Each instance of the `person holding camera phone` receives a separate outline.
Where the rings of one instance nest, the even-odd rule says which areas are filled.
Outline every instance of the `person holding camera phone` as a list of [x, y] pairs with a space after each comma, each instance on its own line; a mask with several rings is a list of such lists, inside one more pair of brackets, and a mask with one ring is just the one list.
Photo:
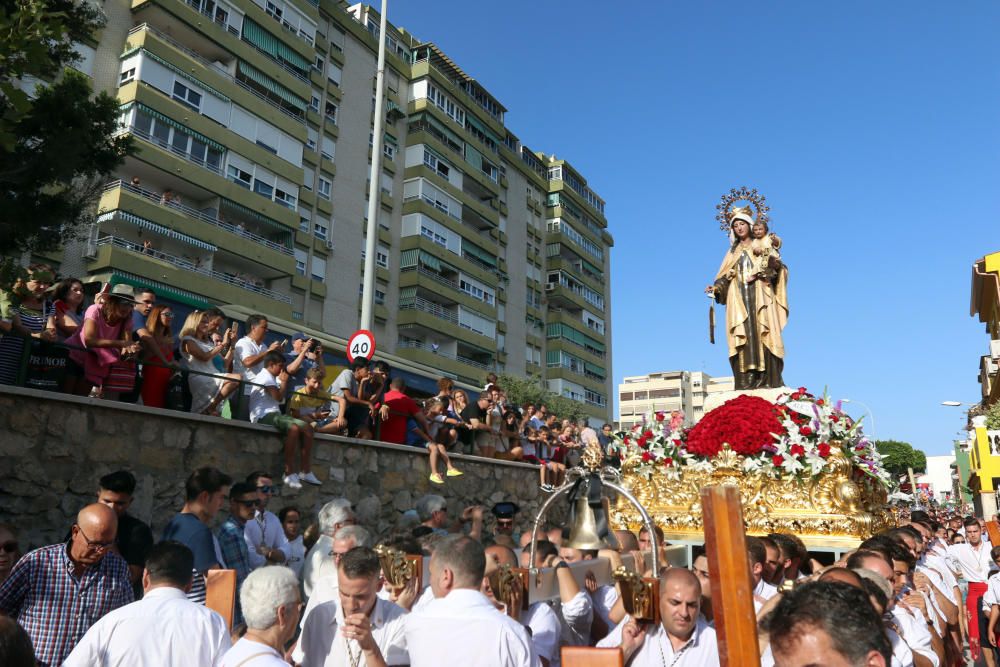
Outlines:
[[286, 371], [289, 377], [289, 391], [285, 393], [288, 398], [306, 384], [306, 373], [312, 368], [319, 368], [325, 376], [325, 367], [322, 344], [314, 338], [310, 338], [302, 332], [295, 332], [291, 338], [291, 351], [285, 353]]

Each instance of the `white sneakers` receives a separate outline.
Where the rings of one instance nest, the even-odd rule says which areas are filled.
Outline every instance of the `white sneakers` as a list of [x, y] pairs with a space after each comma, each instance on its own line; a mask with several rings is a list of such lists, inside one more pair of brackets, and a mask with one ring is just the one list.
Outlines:
[[302, 488], [302, 484], [300, 480], [299, 475], [295, 473], [290, 473], [292, 474], [285, 475], [283, 479], [284, 485], [290, 489], [295, 490], [299, 490]]
[[311, 472], [306, 473], [299, 473], [298, 478], [300, 482], [304, 482], [313, 485], [321, 485], [321, 481]]

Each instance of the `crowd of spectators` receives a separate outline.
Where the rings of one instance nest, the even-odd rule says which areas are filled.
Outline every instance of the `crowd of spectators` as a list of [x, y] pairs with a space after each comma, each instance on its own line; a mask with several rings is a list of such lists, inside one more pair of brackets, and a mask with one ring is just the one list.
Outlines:
[[[585, 420], [573, 421], [552, 413], [543, 405], [513, 403], [491, 373], [483, 390], [471, 396], [448, 378], [440, 378], [436, 395], [418, 403], [407, 392], [403, 375], [393, 373], [387, 362], [358, 358], [336, 373], [328, 373], [322, 343], [298, 331], [288, 339], [268, 342], [269, 322], [264, 315], [252, 315], [243, 323], [228, 321], [223, 312], [214, 308], [192, 311], [177, 328], [172, 307], [158, 302], [154, 291], [122, 284], [107, 286], [89, 303], [81, 280], [68, 278], [53, 286], [54, 274], [48, 266], [34, 265], [12, 292], [0, 338], [0, 384], [12, 384], [19, 379], [27, 386], [60, 390], [67, 393], [244, 420], [273, 427], [283, 440], [284, 467], [281, 482], [291, 489], [320, 482], [310, 469], [314, 434], [332, 434], [418, 447], [428, 452], [430, 482], [440, 485], [462, 474], [449, 457], [453, 452], [538, 465], [540, 486], [548, 492], [562, 484], [566, 468], [579, 462], [581, 449], [592, 441], [607, 446], [612, 428], [607, 424], [599, 434]], [[31, 355], [24, 354], [24, 344], [34, 346]]]
[[[562, 647], [621, 648], [627, 665], [719, 666], [720, 652], [715, 626], [724, 610], [713, 606], [710, 554], [698, 548], [690, 568], [664, 566], [659, 574], [659, 623], [631, 619], [616, 587], [593, 576], [587, 561], [606, 559], [613, 570], [629, 553], [648, 577], [653, 535], [616, 530], [616, 549], [580, 550], [567, 543], [567, 528], [544, 524], [534, 538], [535, 561], [530, 563], [531, 523], [518, 521], [516, 504], [451, 508], [444, 496], [424, 495], [381, 536], [359, 523], [348, 498], [325, 501], [314, 519], [291, 504], [271, 513], [276, 488], [270, 472], [255, 470], [236, 481], [216, 468], [199, 468], [185, 481], [185, 504], [157, 533], [129, 512], [136, 490], [136, 479], [124, 469], [100, 478], [94, 502], [81, 508], [64, 541], [21, 554], [16, 527], [0, 524], [0, 665], [209, 665], [258, 667], [283, 665], [558, 666]], [[1000, 607], [1000, 546], [990, 548], [980, 520], [914, 510], [899, 526], [873, 536], [832, 564], [809, 552], [797, 536], [785, 533], [745, 538], [762, 665], [952, 666], [966, 663], [965, 648], [993, 666]], [[503, 566], [552, 568], [557, 597], [525, 603], [498, 594], [495, 572]], [[376, 543], [429, 559], [429, 579], [392, 586], [382, 570]], [[208, 571], [221, 568], [235, 570], [237, 585], [232, 627], [205, 604]]]

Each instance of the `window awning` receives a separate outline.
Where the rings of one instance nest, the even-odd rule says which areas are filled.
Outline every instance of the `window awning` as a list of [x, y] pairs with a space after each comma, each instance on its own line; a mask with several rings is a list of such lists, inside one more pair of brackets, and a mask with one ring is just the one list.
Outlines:
[[389, 143], [395, 146], [398, 142], [395, 136], [385, 131], [384, 136], [384, 140]]
[[418, 262], [418, 257], [421, 252], [417, 249], [409, 249], [401, 252], [400, 257], [400, 268], [408, 268], [417, 266]]
[[143, 48], [142, 50], [145, 56], [155, 61], [185, 79], [208, 91], [213, 95], [228, 103], [232, 102], [230, 98], [216, 89], [207, 85], [189, 73], [161, 58], [155, 54]]
[[277, 96], [305, 114], [307, 107], [307, 103], [289, 90], [252, 66], [242, 61], [238, 61], [238, 71], [249, 79]]
[[584, 366], [586, 371], [604, 378], [606, 375], [605, 369], [598, 366], [589, 362], [584, 362]]
[[438, 258], [425, 252], [420, 252], [419, 257], [419, 263], [436, 272], [441, 272], [442, 264]]
[[274, 58], [285, 62], [304, 73], [310, 70], [310, 63], [281, 40], [251, 19], [244, 17], [243, 24], [242, 39], [255, 46]]
[[200, 310], [207, 309], [213, 305], [209, 302], [204, 300], [195, 294], [179, 289], [123, 271], [116, 271], [112, 273], [109, 283], [113, 284], [127, 284], [135, 287], [152, 289], [158, 297], [164, 297]]
[[463, 238], [462, 245], [462, 251], [469, 254], [494, 268], [497, 266], [497, 260], [496, 256], [489, 253], [476, 245], [466, 242]]
[[138, 227], [149, 230], [166, 237], [178, 240], [190, 245], [213, 252], [218, 250], [217, 246], [205, 242], [167, 227], [158, 224], [136, 215], [116, 208], [97, 217], [97, 222], [104, 222], [116, 218]]
[[387, 115], [393, 114], [397, 114], [401, 116], [405, 116], [405, 113], [402, 109], [398, 104], [391, 100], [386, 100], [386, 111]]
[[205, 144], [209, 147], [221, 153], [225, 153], [227, 149], [225, 146], [165, 115], [141, 103], [132, 102], [120, 108], [123, 112], [128, 110], [133, 106], [142, 112]]

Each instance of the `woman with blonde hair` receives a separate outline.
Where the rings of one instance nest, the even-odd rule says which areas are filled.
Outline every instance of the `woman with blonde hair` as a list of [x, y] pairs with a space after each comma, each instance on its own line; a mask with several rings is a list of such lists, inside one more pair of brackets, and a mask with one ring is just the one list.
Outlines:
[[231, 362], [233, 353], [232, 330], [227, 328], [221, 342], [217, 344], [211, 339], [211, 325], [212, 317], [208, 317], [206, 312], [198, 310], [189, 314], [180, 333], [182, 355], [190, 372], [188, 380], [192, 399], [191, 412], [215, 416], [219, 416], [219, 405], [238, 389], [240, 376], [232, 373], [220, 374], [213, 362], [214, 358], [221, 355], [226, 368]]
[[[147, 317], [146, 327], [152, 337], [145, 342], [146, 348], [142, 355], [143, 369], [143, 381], [141, 391], [143, 405], [161, 408], [166, 407], [166, 395], [169, 382], [173, 372], [174, 338], [172, 332], [173, 312], [170, 305], [156, 305]], [[153, 348], [158, 349], [170, 366], [163, 365]]]

